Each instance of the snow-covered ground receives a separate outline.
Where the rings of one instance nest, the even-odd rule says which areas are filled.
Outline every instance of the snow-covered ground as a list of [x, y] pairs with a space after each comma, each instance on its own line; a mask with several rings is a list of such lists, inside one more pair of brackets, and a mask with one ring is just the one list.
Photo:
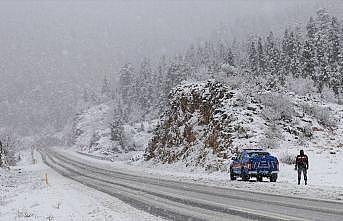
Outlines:
[[[180, 165], [168, 165], [154, 164], [149, 162], [139, 161], [129, 164], [137, 170], [142, 170], [148, 173], [175, 179], [200, 183], [210, 185], [232, 188], [236, 188], [255, 191], [267, 192], [277, 194], [316, 198], [320, 198], [336, 200], [343, 200], [343, 162], [339, 159], [343, 159], [343, 152], [339, 152], [334, 155], [321, 150], [312, 150], [305, 153], [308, 154], [310, 162], [310, 167], [308, 173], [308, 180], [309, 184], [306, 186], [303, 185], [297, 186], [297, 171], [295, 171], [294, 166], [282, 163], [280, 165], [280, 171], [277, 183], [270, 183], [268, 179], [265, 178], [263, 183], [257, 183], [253, 178], [251, 182], [235, 181], [231, 181], [227, 172], [219, 172], [209, 173], [205, 172], [201, 169], [197, 170], [191, 170]], [[275, 151], [274, 155], [281, 157], [285, 153]], [[297, 150], [295, 149], [290, 151], [297, 155]]]
[[[221, 187], [234, 188], [246, 190], [293, 196], [334, 200], [343, 200], [343, 162], [339, 159], [343, 159], [343, 152], [341, 151], [334, 154], [320, 150], [316, 150], [305, 152], [308, 154], [310, 162], [310, 168], [308, 172], [309, 182], [307, 186], [303, 185], [297, 186], [297, 173], [294, 169], [294, 165], [280, 164], [280, 172], [278, 181], [275, 183], [271, 183], [266, 179], [262, 182], [256, 182], [253, 179], [249, 182], [244, 182], [240, 180], [235, 181], [231, 181], [227, 172], [215, 172], [209, 173], [200, 168], [191, 170], [185, 167], [182, 163], [168, 164], [155, 164], [151, 162], [146, 162], [141, 160], [135, 161], [117, 161], [113, 162], [96, 159], [76, 153], [70, 149], [64, 149], [67, 153], [74, 157], [78, 157], [83, 159], [93, 165], [97, 165], [107, 169], [119, 169], [131, 173], [138, 174], [142, 176], [148, 176], [159, 177], [163, 179], [170, 179]], [[275, 155], [280, 156], [284, 153], [275, 153]], [[297, 150], [291, 150], [295, 155]]]
[[[26, 153], [22, 162], [18, 166], [14, 167], [9, 171], [5, 170], [0, 170], [0, 176], [1, 193], [0, 204], [1, 208], [0, 213], [0, 220], [8, 221], [15, 220], [23, 220], [27, 221], [31, 220], [68, 221], [87, 221], [92, 220], [111, 221], [116, 220], [120, 221], [141, 220], [163, 220], [129, 206], [117, 199], [108, 195], [85, 186], [69, 179], [65, 178], [43, 164], [38, 153], [34, 153], [37, 160], [37, 164], [31, 164], [30, 153]], [[48, 185], [43, 181], [46, 173], [48, 176]]]

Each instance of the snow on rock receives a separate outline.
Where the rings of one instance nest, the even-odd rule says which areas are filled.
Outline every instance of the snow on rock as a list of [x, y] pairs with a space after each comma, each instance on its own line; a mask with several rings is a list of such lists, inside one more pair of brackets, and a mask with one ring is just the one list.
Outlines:
[[232, 153], [233, 149], [232, 143], [237, 131], [245, 128], [236, 128], [234, 122], [240, 119], [235, 116], [235, 111], [231, 110], [231, 106], [226, 104], [232, 102], [235, 92], [231, 90], [223, 84], [215, 81], [207, 81], [198, 83], [186, 83], [173, 89], [170, 94], [169, 109], [165, 114], [160, 125], [157, 128], [152, 139], [149, 144], [145, 154], [145, 159], [149, 160], [153, 159], [163, 163], [174, 163], [178, 161], [182, 161], [188, 166], [200, 166], [204, 167], [208, 170], [217, 170], [222, 168], [224, 163]]

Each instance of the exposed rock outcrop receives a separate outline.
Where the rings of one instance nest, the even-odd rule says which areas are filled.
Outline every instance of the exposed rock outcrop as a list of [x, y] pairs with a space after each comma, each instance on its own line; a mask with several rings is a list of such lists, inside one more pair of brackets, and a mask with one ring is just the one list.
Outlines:
[[234, 92], [221, 83], [214, 81], [209, 81], [200, 83], [188, 83], [175, 88], [171, 92], [169, 98], [169, 109], [165, 114], [160, 125], [156, 129], [154, 135], [147, 148], [145, 154], [145, 160], [153, 159], [165, 163], [171, 163], [182, 160], [188, 166], [202, 166], [210, 170], [217, 170], [221, 168], [224, 162], [232, 152], [232, 137], [234, 129], [232, 123], [234, 119], [232, 113], [228, 112], [225, 106], [226, 102], [233, 98]]

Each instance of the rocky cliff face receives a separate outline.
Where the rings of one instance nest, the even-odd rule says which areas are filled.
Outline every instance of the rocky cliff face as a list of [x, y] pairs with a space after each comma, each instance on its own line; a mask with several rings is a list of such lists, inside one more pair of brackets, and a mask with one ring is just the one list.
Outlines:
[[153, 137], [146, 150], [145, 155], [146, 160], [154, 159], [163, 163], [172, 163], [178, 161], [184, 161], [187, 166], [202, 166], [209, 170], [216, 170], [221, 169], [224, 163], [232, 153], [233, 149], [232, 145], [235, 128], [233, 123], [235, 120], [232, 113], [226, 108], [226, 103], [231, 101], [236, 93], [221, 83], [213, 81], [206, 81], [208, 82], [183, 84], [173, 89], [170, 94], [169, 110], [165, 114], [160, 125], [156, 129]]

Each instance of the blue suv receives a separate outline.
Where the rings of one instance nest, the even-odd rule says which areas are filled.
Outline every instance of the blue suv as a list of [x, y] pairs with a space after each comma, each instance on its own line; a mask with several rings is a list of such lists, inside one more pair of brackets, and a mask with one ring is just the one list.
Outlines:
[[270, 180], [270, 182], [276, 182], [278, 177], [279, 167], [279, 163], [277, 158], [273, 156], [268, 152], [261, 149], [243, 149], [237, 156], [232, 158], [232, 162], [230, 165], [230, 176], [231, 180], [236, 180], [237, 177], [241, 177], [243, 181], [248, 181], [252, 177], [256, 177], [259, 182], [263, 181], [263, 177], [268, 177]]

